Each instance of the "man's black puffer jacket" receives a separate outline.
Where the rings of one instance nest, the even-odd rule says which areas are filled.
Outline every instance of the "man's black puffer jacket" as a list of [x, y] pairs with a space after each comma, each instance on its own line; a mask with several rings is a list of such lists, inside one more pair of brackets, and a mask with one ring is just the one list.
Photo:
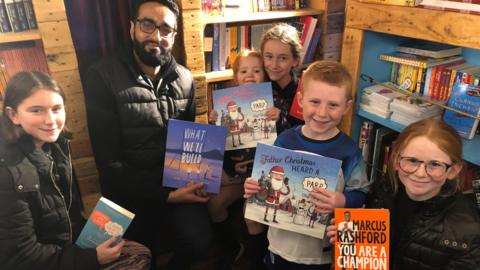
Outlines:
[[68, 145], [68, 141], [60, 137], [56, 143], [46, 144], [49, 153], [35, 148], [31, 138], [24, 137], [14, 144], [7, 144], [0, 138], [0, 270], [29, 270], [33, 269], [50, 270], [80, 270], [99, 269], [95, 249], [81, 249], [72, 243], [83, 226], [84, 221], [80, 214], [80, 203], [76, 186], [73, 180]]
[[176, 63], [173, 57], [162, 67], [159, 76], [155, 81], [147, 77], [137, 64], [131, 48], [122, 48], [116, 54], [104, 59], [90, 67], [86, 77], [84, 89], [89, 131], [96, 163], [99, 170], [102, 194], [135, 212], [139, 203], [165, 205], [170, 190], [162, 187], [163, 168], [165, 149], [167, 125], [168, 120], [172, 118], [190, 121], [195, 120], [195, 92], [192, 75], [186, 68]]
[[[439, 194], [435, 197], [421, 203], [420, 209], [406, 221], [403, 235], [395, 235], [397, 226], [391, 222], [391, 269], [398, 270], [437, 270], [441, 269], [456, 270], [464, 269], [475, 270], [480, 269], [480, 220], [479, 213], [472, 200], [467, 199], [463, 194], [456, 192], [452, 184], [447, 180]], [[396, 213], [395, 195], [388, 180], [380, 178], [374, 185], [367, 199], [367, 208], [386, 208], [390, 210], [390, 216], [392, 221]], [[406, 191], [401, 183], [397, 194]]]

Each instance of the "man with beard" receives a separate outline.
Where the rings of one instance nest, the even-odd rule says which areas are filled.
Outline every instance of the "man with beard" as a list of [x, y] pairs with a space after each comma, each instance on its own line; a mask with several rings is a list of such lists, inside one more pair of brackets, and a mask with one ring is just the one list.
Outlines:
[[159, 234], [167, 235], [173, 247], [174, 255], [169, 264], [170, 269], [188, 269], [192, 262], [206, 255], [211, 239], [211, 231], [208, 214], [205, 203], [208, 199], [202, 189], [203, 183], [193, 183], [185, 187], [174, 190], [162, 187], [162, 181], [167, 123], [170, 118], [193, 121], [195, 116], [194, 91], [192, 75], [186, 68], [176, 63], [171, 53], [177, 31], [178, 7], [173, 0], [146, 0], [136, 4], [130, 24], [130, 34], [133, 46], [129, 48], [123, 48], [114, 55], [102, 60], [90, 67], [85, 83], [85, 95], [88, 124], [93, 150], [99, 174], [103, 195], [135, 213], [135, 218], [126, 233], [126, 237], [144, 244], [151, 249], [154, 258]]

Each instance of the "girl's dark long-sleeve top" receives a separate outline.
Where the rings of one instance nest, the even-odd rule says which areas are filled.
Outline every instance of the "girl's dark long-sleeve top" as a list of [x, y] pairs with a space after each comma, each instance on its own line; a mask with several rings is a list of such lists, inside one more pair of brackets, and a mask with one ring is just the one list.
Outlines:
[[467, 199], [461, 192], [455, 192], [454, 185], [449, 180], [442, 188], [440, 194], [428, 200], [420, 202], [412, 201], [406, 195], [404, 186], [400, 183], [399, 192], [395, 196], [387, 179], [379, 179], [374, 184], [371, 192], [367, 197], [367, 208], [386, 208], [390, 210], [391, 224], [391, 247], [390, 251], [391, 257], [391, 269], [397, 270], [406, 269], [431, 270], [439, 270], [480, 269], [480, 215], [472, 200]]
[[62, 269], [69, 270], [81, 270], [100, 269], [95, 249], [82, 249], [73, 244], [74, 239], [82, 227], [84, 221], [80, 214], [80, 204], [76, 185], [73, 180], [67, 140], [62, 138], [56, 143], [44, 145], [44, 150], [35, 149], [31, 139], [26, 137], [14, 144], [6, 144], [0, 137], [0, 270], [29, 270], [33, 269], [52, 270]]

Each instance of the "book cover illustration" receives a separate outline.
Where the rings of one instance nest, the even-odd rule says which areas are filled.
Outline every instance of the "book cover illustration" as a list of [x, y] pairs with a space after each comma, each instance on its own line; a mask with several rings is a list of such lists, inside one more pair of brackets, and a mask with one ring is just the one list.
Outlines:
[[252, 178], [258, 181], [261, 189], [256, 195], [248, 199], [245, 214], [245, 218], [274, 227], [323, 239], [326, 227], [330, 219], [330, 215], [321, 215], [315, 211], [315, 207], [311, 202], [310, 192], [316, 187], [324, 188], [334, 192], [341, 172], [342, 161], [310, 153], [290, 150], [259, 143], [257, 147], [252, 174]]
[[82, 248], [95, 248], [100, 244], [113, 237], [117, 237], [116, 243], [120, 242], [122, 236], [123, 236], [135, 215], [131, 212], [125, 209], [111, 201], [103, 197], [102, 196], [97, 203], [79, 236], [76, 242], [76, 245]]
[[[480, 116], [480, 87], [457, 82], [454, 86], [449, 100], [447, 105], [452, 108], [468, 113], [475, 116]], [[460, 136], [466, 139], [473, 139], [479, 122], [478, 119], [471, 118], [446, 109], [443, 117], [444, 121], [456, 129]]]
[[337, 228], [337, 235], [334, 246], [335, 252], [335, 270], [347, 270], [354, 269], [359, 270], [364, 269], [385, 270], [389, 270], [389, 251], [390, 233], [389, 210], [383, 209], [357, 209], [335, 208], [335, 224]]
[[303, 116], [303, 111], [302, 106], [300, 102], [300, 95], [302, 87], [302, 79], [300, 78], [296, 91], [293, 102], [292, 103], [289, 114], [294, 117], [303, 121], [304, 121]]
[[165, 158], [163, 178], [163, 186], [177, 188], [182, 187], [191, 182], [201, 182], [205, 183], [205, 191], [212, 193], [218, 193], [220, 188], [220, 182], [222, 171], [226, 132], [225, 128], [213, 125], [202, 124], [181, 120], [169, 119], [168, 124]]
[[274, 106], [273, 102], [272, 87], [270, 82], [267, 83], [253, 84], [216, 90], [212, 92], [213, 102], [213, 109], [218, 113], [217, 125], [222, 126], [227, 128], [227, 134], [225, 151], [255, 147], [259, 141], [266, 144], [273, 144], [277, 136], [276, 130], [275, 121], [266, 121], [265, 116], [266, 110]]

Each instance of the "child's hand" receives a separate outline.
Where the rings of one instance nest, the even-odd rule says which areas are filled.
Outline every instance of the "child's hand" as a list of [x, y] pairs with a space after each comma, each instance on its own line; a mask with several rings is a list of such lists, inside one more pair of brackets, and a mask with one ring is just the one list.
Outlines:
[[312, 202], [315, 206], [317, 211], [322, 214], [326, 214], [333, 213], [334, 208], [341, 208], [345, 206], [345, 196], [340, 192], [332, 192], [322, 188], [315, 187], [313, 191], [309, 193], [313, 198], [318, 200], [312, 200]]
[[270, 120], [277, 121], [280, 117], [280, 109], [279, 109], [275, 107], [272, 107], [268, 109], [265, 114], [265, 117], [267, 121], [272, 121]]
[[329, 242], [332, 244], [334, 244], [335, 241], [337, 236], [337, 227], [335, 225], [333, 217], [330, 221], [330, 225], [326, 227], [326, 234], [329, 239]]
[[239, 174], [244, 174], [246, 173], [248, 169], [248, 165], [253, 163], [255, 161], [253, 160], [246, 160], [248, 161], [244, 161], [236, 163], [234, 167], [235, 172]]
[[214, 110], [210, 112], [208, 122], [211, 124], [215, 124], [217, 122], [218, 116], [217, 112]]
[[257, 181], [250, 177], [249, 177], [245, 180], [244, 185], [244, 198], [249, 198], [253, 195], [259, 192], [260, 188], [260, 187]]
[[123, 240], [116, 245], [112, 247], [109, 246], [117, 239], [115, 237], [111, 237], [111, 238], [105, 241], [98, 246], [96, 248], [97, 255], [97, 259], [100, 265], [103, 265], [111, 262], [114, 261], [120, 257], [121, 251], [124, 245], [125, 245], [125, 241]]

